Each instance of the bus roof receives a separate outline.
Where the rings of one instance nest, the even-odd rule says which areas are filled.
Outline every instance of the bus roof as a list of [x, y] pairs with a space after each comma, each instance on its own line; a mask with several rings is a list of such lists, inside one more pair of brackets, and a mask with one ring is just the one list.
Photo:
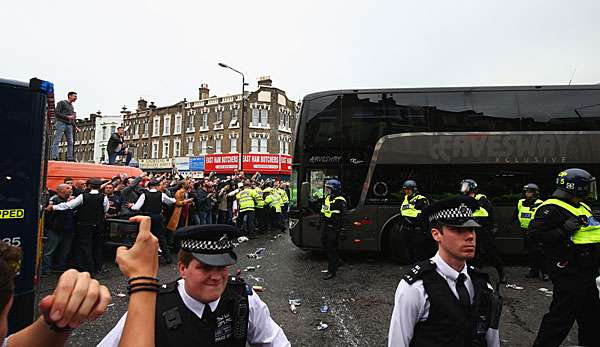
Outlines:
[[541, 90], [563, 90], [567, 89], [574, 90], [600, 89], [600, 83], [596, 84], [582, 85], [541, 85], [519, 86], [475, 86], [453, 87], [410, 88], [390, 88], [368, 89], [348, 89], [332, 90], [317, 92], [306, 95], [302, 100], [307, 101], [325, 96], [345, 94], [362, 93], [366, 94], [389, 93], [418, 93], [441, 92], [462, 92], [485, 91], [518, 91]]
[[544, 131], [534, 132], [428, 132], [395, 134], [382, 137], [376, 144], [371, 165], [388, 164], [507, 164], [567, 164], [600, 162], [600, 131]]
[[56, 189], [58, 185], [64, 183], [64, 178], [69, 177], [75, 180], [86, 180], [90, 178], [99, 178], [108, 180], [122, 173], [124, 173], [131, 177], [139, 176], [143, 173], [141, 169], [127, 166], [107, 165], [88, 163], [67, 162], [59, 161], [48, 161], [47, 184], [47, 188], [54, 190]]

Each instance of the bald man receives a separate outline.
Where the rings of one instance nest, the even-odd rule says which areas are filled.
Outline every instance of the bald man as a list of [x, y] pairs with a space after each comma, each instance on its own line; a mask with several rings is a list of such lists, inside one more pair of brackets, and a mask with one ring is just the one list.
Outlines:
[[[56, 211], [50, 211], [46, 210], [46, 216], [45, 233], [46, 239], [44, 243], [42, 274], [46, 274], [51, 271], [56, 272], [61, 272], [67, 269], [67, 261], [70, 254], [74, 231], [74, 215], [72, 210]], [[50, 198], [50, 204], [57, 205], [70, 200], [72, 193], [72, 187], [68, 184], [60, 184], [57, 188], [57, 194]]]

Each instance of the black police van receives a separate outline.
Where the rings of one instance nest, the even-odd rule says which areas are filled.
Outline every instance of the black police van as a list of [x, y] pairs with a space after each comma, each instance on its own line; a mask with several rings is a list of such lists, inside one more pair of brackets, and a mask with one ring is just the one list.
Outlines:
[[34, 78], [27, 82], [22, 82], [0, 79], [0, 140], [2, 151], [0, 158], [0, 240], [21, 248], [22, 254], [21, 269], [17, 275], [14, 302], [9, 318], [9, 332], [14, 332], [32, 323], [34, 317], [36, 270], [41, 258], [41, 246], [43, 211], [43, 194], [45, 190], [46, 160], [48, 147], [49, 131], [48, 113], [54, 110], [53, 83]]

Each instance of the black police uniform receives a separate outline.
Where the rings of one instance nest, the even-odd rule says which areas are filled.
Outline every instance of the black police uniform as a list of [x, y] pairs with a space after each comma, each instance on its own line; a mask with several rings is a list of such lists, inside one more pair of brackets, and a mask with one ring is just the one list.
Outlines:
[[429, 311], [427, 320], [420, 322], [416, 324], [410, 346], [414, 347], [447, 346], [487, 346], [486, 333], [489, 328], [497, 328], [497, 322], [492, 327], [490, 324], [493, 305], [497, 304], [493, 291], [489, 285], [489, 275], [469, 265], [467, 271], [472, 281], [475, 292], [473, 303], [467, 307], [463, 306], [450, 289], [445, 279], [435, 271], [437, 265], [432, 261], [424, 261], [416, 264], [401, 278], [411, 285], [421, 279], [429, 301]]
[[101, 268], [102, 262], [103, 233], [105, 212], [104, 211], [104, 201], [105, 197], [103, 193], [93, 194], [86, 192], [82, 194], [83, 196], [83, 204], [76, 209], [76, 228], [75, 237], [73, 241], [75, 260], [80, 270], [92, 273], [98, 272]]
[[418, 194], [414, 194], [408, 197], [405, 197], [405, 202], [401, 206], [401, 214], [403, 218], [402, 232], [405, 237], [410, 260], [411, 263], [424, 260], [432, 256], [435, 252], [435, 244], [428, 231], [421, 215], [416, 216], [408, 216], [405, 212], [406, 210], [415, 211], [422, 211], [425, 207], [429, 205], [429, 200], [423, 196]]
[[[404, 274], [396, 292], [395, 305], [390, 325], [389, 338], [389, 345], [408, 345], [412, 347], [447, 346], [488, 346], [488, 342], [494, 347], [499, 346], [499, 339], [497, 334], [490, 333], [490, 329], [497, 330], [502, 306], [502, 298], [494, 292], [487, 274], [471, 266], [458, 271], [450, 267], [442, 257], [438, 254], [428, 260], [416, 263]], [[473, 219], [473, 211], [480, 207], [473, 198], [466, 196], [457, 196], [436, 202], [425, 209], [422, 214], [429, 222], [459, 228], [477, 228], [482, 227]], [[469, 278], [474, 292], [470, 294], [467, 284]], [[407, 322], [417, 322], [412, 326], [406, 326]], [[423, 289], [414, 288], [421, 285]], [[417, 307], [412, 305], [423, 305]]]
[[[553, 298], [549, 312], [544, 315], [534, 346], [559, 346], [572, 328], [574, 321], [578, 322], [579, 332], [578, 337], [580, 345], [589, 346], [600, 346], [600, 331], [598, 323], [600, 319], [600, 301], [598, 289], [595, 280], [598, 275], [598, 263], [589, 257], [594, 255], [589, 252], [589, 248], [569, 243], [569, 234], [562, 228], [565, 222], [574, 217], [566, 209], [551, 204], [539, 206], [529, 226], [529, 233], [534, 240], [543, 243], [546, 265], [553, 283]], [[579, 207], [566, 199], [553, 197], [573, 206]]]
[[337, 251], [339, 235], [341, 231], [343, 219], [346, 212], [346, 201], [343, 196], [334, 194], [332, 193], [325, 198], [320, 217], [320, 225], [321, 241], [324, 248], [326, 249], [328, 261], [328, 277], [336, 276], [338, 262], [338, 251]]
[[145, 195], [143, 206], [142, 204], [141, 212], [151, 217], [151, 231], [154, 236], [156, 236], [159, 242], [159, 246], [162, 252], [161, 255], [163, 259], [167, 264], [172, 262], [165, 229], [163, 224], [162, 209], [162, 192], [158, 191], [152, 192], [147, 190], [142, 193]]
[[241, 347], [246, 346], [249, 315], [248, 295], [252, 293], [242, 279], [231, 277], [224, 292], [221, 296], [216, 310], [212, 312], [207, 304], [201, 319], [185, 305], [177, 291], [178, 281], [163, 286], [157, 297], [155, 320], [155, 346], [171, 346], [192, 347], [208, 345], [213, 346]]

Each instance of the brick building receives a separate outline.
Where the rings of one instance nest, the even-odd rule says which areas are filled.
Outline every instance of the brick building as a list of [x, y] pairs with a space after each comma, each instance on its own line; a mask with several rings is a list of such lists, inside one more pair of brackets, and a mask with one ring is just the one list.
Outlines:
[[146, 100], [140, 98], [136, 111], [123, 115], [123, 126], [130, 126], [125, 139], [143, 169], [144, 160], [155, 162], [163, 158], [165, 165], [173, 158], [226, 153], [240, 153], [243, 140], [243, 152], [253, 154], [263, 153], [278, 154], [291, 154], [293, 150], [294, 131], [298, 112], [296, 103], [288, 98], [285, 91], [273, 86], [270, 77], [259, 78], [257, 90], [245, 93], [246, 107], [243, 136], [240, 126], [242, 112], [242, 95], [210, 96], [208, 85], [201, 85], [197, 101], [184, 100], [168, 106], [157, 107], [152, 103], [148, 104]]

